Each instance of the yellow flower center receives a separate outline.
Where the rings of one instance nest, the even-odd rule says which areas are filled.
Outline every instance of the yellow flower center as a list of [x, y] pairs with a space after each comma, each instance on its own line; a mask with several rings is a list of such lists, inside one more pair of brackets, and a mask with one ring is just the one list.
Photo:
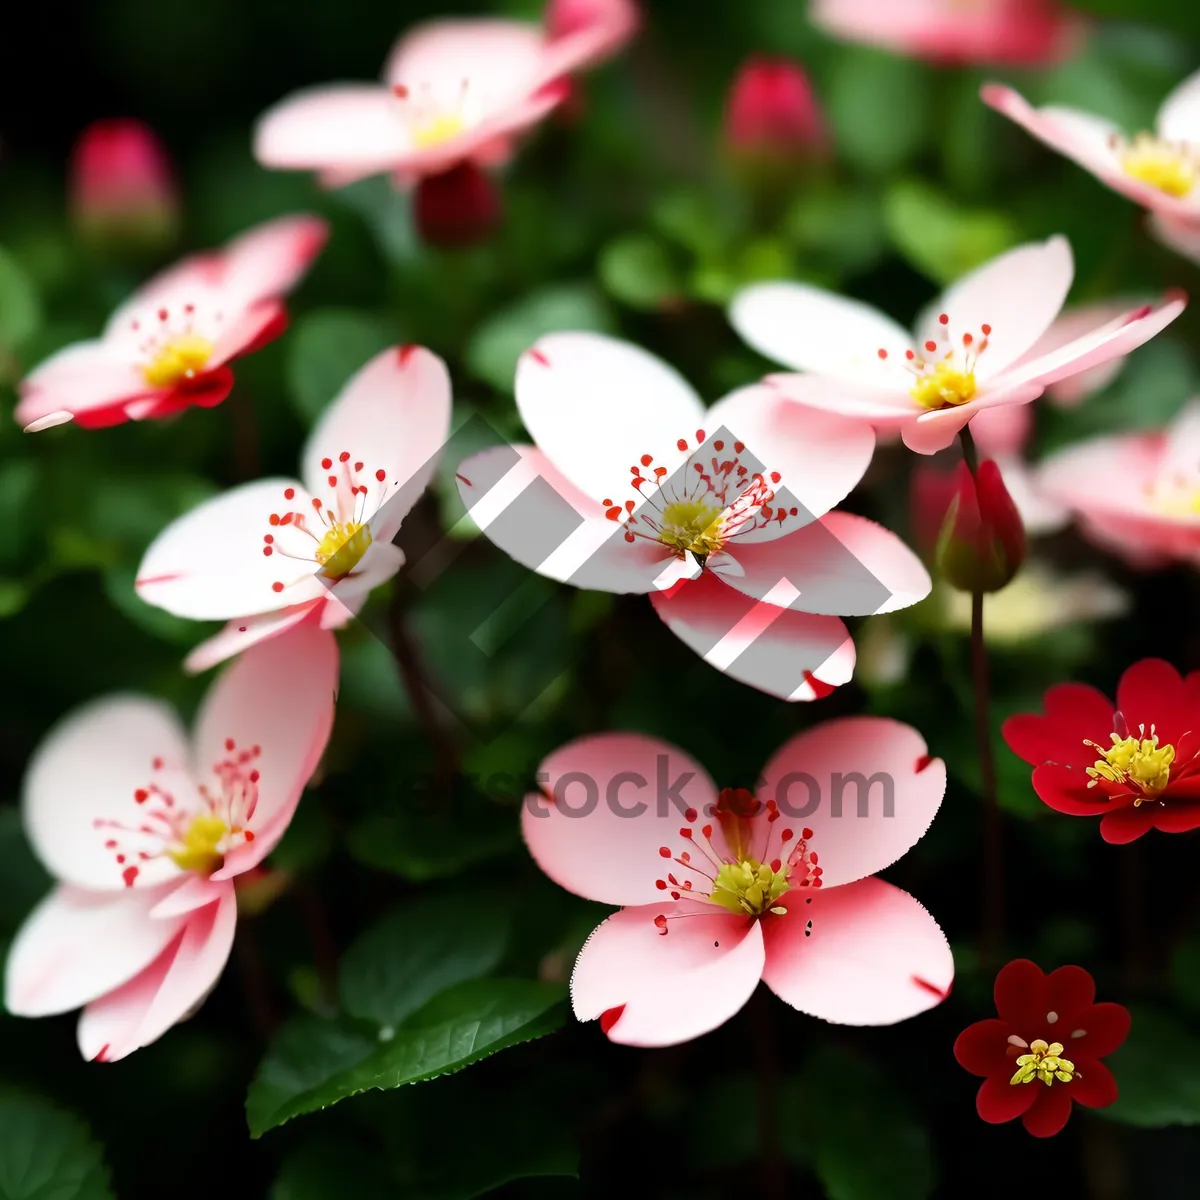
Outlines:
[[211, 357], [214, 348], [213, 343], [197, 334], [187, 332], [167, 341], [141, 370], [147, 383], [154, 387], [170, 387], [192, 378], [203, 369]]
[[1101, 780], [1124, 785], [1131, 784], [1139, 789], [1144, 795], [1133, 802], [1136, 808], [1146, 799], [1155, 797], [1168, 787], [1170, 766], [1175, 757], [1175, 747], [1170, 744], [1159, 746], [1158, 737], [1152, 725], [1149, 737], [1145, 737], [1145, 727], [1139, 729], [1140, 737], [1127, 736], [1121, 739], [1115, 732], [1110, 735], [1112, 746], [1105, 748], [1089, 740], [1085, 740], [1085, 745], [1096, 750], [1101, 756], [1086, 772], [1091, 778], [1088, 787], [1094, 787]]
[[1165, 141], [1147, 133], [1138, 133], [1122, 154], [1122, 167], [1128, 175], [1173, 197], [1184, 197], [1191, 193], [1200, 178], [1200, 162], [1186, 146]]
[[223, 861], [223, 852], [218, 848], [230, 830], [225, 821], [205, 812], [195, 817], [177, 846], [167, 850], [167, 855], [182, 869], [208, 875], [220, 867]]
[[920, 376], [910, 389], [910, 394], [916, 402], [924, 408], [932, 410], [950, 406], [957, 406], [968, 402], [976, 395], [976, 380], [973, 372], [959, 369], [949, 362], [940, 361], [927, 373]]
[[1147, 488], [1147, 502], [1154, 510], [1167, 516], [1185, 518], [1200, 516], [1200, 482], [1184, 478], [1179, 478], [1166, 482], [1162, 482]]
[[427, 149], [447, 142], [461, 135], [467, 127], [461, 116], [456, 113], [440, 113], [414, 124], [412, 128], [412, 140], [418, 149]]
[[721, 521], [722, 508], [697, 500], [673, 501], [663, 509], [658, 537], [663, 543], [674, 548], [681, 554], [690, 552], [703, 559], [722, 548]]
[[767, 911], [783, 914], [787, 910], [776, 906], [777, 900], [789, 890], [787, 875], [783, 870], [777, 871], [753, 858], [745, 858], [735, 863], [725, 863], [719, 869], [710, 899], [737, 915], [760, 916]]
[[345, 577], [355, 568], [373, 541], [369, 525], [352, 522], [331, 524], [321, 539], [314, 554], [315, 559], [322, 567], [322, 573], [330, 579], [337, 580]]
[[1071, 1081], [1075, 1071], [1074, 1063], [1063, 1057], [1064, 1045], [1058, 1042], [1048, 1043], [1042, 1039], [1035, 1039], [1029, 1046], [1029, 1052], [1016, 1058], [1017, 1068], [1009, 1083], [1013, 1085], [1024, 1084], [1039, 1080], [1049, 1086], [1056, 1079], [1066, 1084]]

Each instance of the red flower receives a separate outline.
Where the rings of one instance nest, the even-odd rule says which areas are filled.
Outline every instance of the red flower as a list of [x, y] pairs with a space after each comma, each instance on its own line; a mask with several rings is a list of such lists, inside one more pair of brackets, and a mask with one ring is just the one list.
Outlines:
[[1035, 767], [1031, 781], [1039, 798], [1051, 808], [1070, 815], [1101, 816], [1100, 832], [1105, 841], [1117, 844], [1129, 843], [1153, 828], [1174, 834], [1200, 828], [1200, 670], [1182, 678], [1172, 665], [1160, 659], [1145, 659], [1127, 668], [1118, 685], [1116, 705], [1093, 687], [1075, 683], [1055, 685], [1045, 695], [1045, 714], [1019, 714], [1006, 721], [1001, 732], [1012, 751]]
[[801, 67], [787, 59], [752, 57], [742, 65], [731, 86], [726, 117], [725, 137], [731, 146], [743, 153], [774, 155], [786, 159], [824, 153], [827, 141], [825, 123], [807, 76]]
[[999, 1125], [1020, 1116], [1027, 1131], [1038, 1138], [1058, 1134], [1069, 1118], [1073, 1100], [1092, 1109], [1111, 1105], [1118, 1097], [1116, 1080], [1101, 1060], [1124, 1042], [1130, 1030], [1130, 1013], [1117, 1003], [1094, 1003], [1095, 985], [1092, 976], [1079, 966], [1063, 966], [1046, 976], [1031, 960], [1017, 959], [1004, 966], [995, 980], [994, 997], [999, 1017], [976, 1022], [961, 1033], [953, 1046], [958, 1063], [973, 1074], [986, 1077], [977, 1094], [977, 1109], [982, 1120]]
[[965, 462], [959, 462], [955, 478], [955, 492], [946, 511], [937, 546], [936, 559], [941, 575], [953, 587], [961, 591], [990, 593], [1001, 590], [1012, 580], [1026, 556], [1027, 542], [1021, 518], [1005, 486], [996, 462], [985, 460], [974, 476]]

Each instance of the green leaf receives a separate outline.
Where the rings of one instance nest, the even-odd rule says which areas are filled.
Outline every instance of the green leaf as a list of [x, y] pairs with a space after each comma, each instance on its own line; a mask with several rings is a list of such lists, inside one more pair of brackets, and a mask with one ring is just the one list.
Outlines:
[[342, 959], [339, 973], [342, 1008], [351, 1016], [372, 1021], [385, 1028], [394, 1027], [447, 987], [478, 978], [494, 969], [504, 953], [510, 931], [511, 915], [506, 903], [481, 905], [477, 896], [470, 892], [460, 895], [429, 894], [385, 918], [356, 940]]
[[803, 191], [787, 215], [785, 232], [801, 250], [841, 271], [860, 272], [871, 268], [882, 255], [886, 242], [878, 197], [872, 191], [814, 186]]
[[829, 92], [828, 108], [839, 153], [852, 166], [869, 173], [884, 174], [904, 165], [923, 145], [933, 125], [933, 77], [920, 63], [873, 50], [857, 47], [844, 51]]
[[0, 379], [6, 375], [3, 360], [36, 332], [41, 320], [40, 302], [34, 287], [14, 257], [0, 248]]
[[466, 355], [468, 368], [477, 377], [503, 393], [512, 394], [516, 366], [520, 355], [544, 334], [559, 331], [582, 331], [613, 332], [614, 323], [611, 313], [603, 299], [590, 283], [577, 283], [552, 287], [534, 293], [493, 315], [477, 328], [467, 347]]
[[522, 980], [485, 979], [462, 983], [444, 991], [402, 1023], [387, 1041], [344, 1023], [304, 1018], [285, 1027], [269, 1051], [247, 1095], [247, 1114], [253, 1138], [297, 1116], [322, 1109], [370, 1089], [387, 1090], [454, 1072], [503, 1049], [549, 1034], [561, 1025], [566, 1013], [560, 986]]
[[602, 250], [598, 263], [599, 276], [603, 285], [614, 298], [632, 308], [654, 311], [680, 296], [681, 283], [668, 251], [658, 240], [646, 234], [632, 234], [613, 240]]
[[885, 1076], [869, 1062], [831, 1047], [818, 1050], [808, 1061], [802, 1074], [804, 1096], [820, 1098], [805, 1108], [815, 1168], [830, 1200], [926, 1200], [934, 1191], [934, 1166], [929, 1135], [914, 1117], [910, 1097], [895, 1090]]
[[1178, 944], [1171, 958], [1169, 973], [1173, 993], [1183, 1006], [1192, 1014], [1200, 1016], [1200, 939], [1190, 938]]
[[939, 284], [947, 285], [1020, 241], [1020, 231], [1009, 215], [997, 210], [963, 208], [929, 185], [915, 179], [896, 183], [884, 197], [884, 223], [899, 252], [916, 268]]
[[3, 1091], [0, 1095], [0, 1200], [111, 1200], [112, 1195], [102, 1147], [93, 1140], [87, 1127], [73, 1115], [32, 1096]]
[[313, 424], [333, 400], [356, 371], [379, 352], [400, 340], [398, 332], [388, 321], [376, 314], [347, 309], [322, 309], [305, 314], [298, 322], [287, 343], [286, 373], [289, 393], [296, 411], [306, 423]]
[[1180, 1024], [1177, 1018], [1162, 1010], [1139, 1008], [1134, 1010], [1129, 1039], [1106, 1060], [1106, 1064], [1116, 1077], [1119, 1088], [1119, 1098], [1112, 1106], [1097, 1111], [1099, 1115], [1124, 1124], [1152, 1128], [1174, 1125], [1200, 1125], [1200, 1039]]

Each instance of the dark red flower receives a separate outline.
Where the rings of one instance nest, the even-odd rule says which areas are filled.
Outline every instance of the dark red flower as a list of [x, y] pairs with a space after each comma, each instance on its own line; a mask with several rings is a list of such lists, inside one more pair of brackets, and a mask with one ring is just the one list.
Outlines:
[[428, 244], [446, 247], [470, 245], [487, 239], [495, 232], [502, 218], [502, 199], [497, 186], [483, 169], [471, 162], [464, 161], [439, 174], [425, 176], [418, 183], [414, 194], [413, 209], [416, 228], [421, 240]]
[[989, 593], [1000, 590], [1011, 581], [1025, 558], [1027, 543], [1023, 522], [994, 461], [985, 460], [973, 476], [965, 462], [959, 462], [955, 477], [955, 492], [946, 511], [937, 546], [936, 561], [941, 575], [953, 587], [961, 591]]
[[1101, 817], [1100, 832], [1105, 841], [1117, 844], [1129, 843], [1153, 828], [1174, 834], [1200, 828], [1200, 670], [1183, 678], [1171, 664], [1159, 659], [1144, 659], [1128, 668], [1118, 684], [1116, 704], [1090, 686], [1074, 683], [1055, 685], [1045, 695], [1045, 714], [1019, 714], [1005, 721], [1001, 732], [1012, 751], [1035, 767], [1031, 780], [1038, 797], [1051, 808], [1070, 815]]
[[1063, 966], [1047, 975], [1032, 961], [1018, 958], [1002, 968], [995, 981], [994, 996], [998, 1017], [976, 1022], [958, 1035], [953, 1051], [961, 1067], [985, 1079], [977, 1094], [976, 1106], [982, 1120], [999, 1125], [1020, 1116], [1027, 1131], [1037, 1137], [1051, 1137], [1065, 1127], [1074, 1101], [1092, 1109], [1111, 1105], [1118, 1097], [1117, 1081], [1100, 1060], [1115, 1050], [1128, 1037], [1131, 1021], [1127, 1008], [1114, 1002], [1094, 1003], [1095, 983], [1090, 973], [1078, 966]]
[[741, 153], [774, 155], [784, 159], [823, 154], [827, 147], [825, 123], [807, 75], [799, 65], [785, 58], [752, 57], [741, 66], [731, 86], [725, 124], [725, 137], [730, 146]]

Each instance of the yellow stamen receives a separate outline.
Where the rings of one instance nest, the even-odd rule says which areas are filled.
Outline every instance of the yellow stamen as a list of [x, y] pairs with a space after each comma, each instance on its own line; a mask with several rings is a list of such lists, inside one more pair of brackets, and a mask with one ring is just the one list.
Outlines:
[[735, 864], [727, 863], [720, 867], [710, 899], [737, 915], [761, 916], [765, 911], [781, 912], [787, 911], [776, 907], [777, 900], [789, 890], [786, 873], [779, 872], [753, 858], [745, 858]]
[[1167, 142], [1148, 133], [1138, 133], [1122, 154], [1122, 167], [1128, 175], [1168, 195], [1179, 198], [1190, 194], [1200, 179], [1200, 161], [1185, 145]]
[[722, 547], [721, 526], [721, 508], [698, 501], [677, 501], [667, 505], [661, 515], [659, 538], [663, 543], [674, 548], [682, 554], [690, 552], [704, 559]]
[[148, 384], [155, 387], [170, 387], [193, 377], [203, 369], [211, 357], [214, 347], [210, 341], [194, 333], [187, 333], [171, 339], [158, 352], [153, 359], [142, 368], [142, 374]]
[[1147, 502], [1150, 507], [1166, 516], [1185, 518], [1200, 516], [1200, 481], [1178, 478], [1161, 482], [1147, 488]]
[[976, 395], [976, 380], [973, 372], [960, 370], [942, 360], [929, 373], [922, 375], [910, 389], [910, 393], [914, 400], [924, 408], [933, 410], [949, 406], [957, 406], [968, 402]]
[[355, 568], [373, 541], [369, 525], [350, 522], [333, 524], [323, 536], [314, 554], [316, 561], [322, 565], [322, 573], [328, 578], [337, 580], [345, 577]]
[[457, 113], [442, 113], [412, 127], [412, 140], [418, 149], [427, 149], [449, 141], [463, 133], [466, 128], [464, 120]]
[[[1101, 780], [1119, 784], [1132, 784], [1142, 792], [1143, 796], [1134, 800], [1135, 807], [1159, 794], [1168, 787], [1170, 766], [1175, 756], [1175, 748], [1170, 743], [1159, 747], [1158, 738], [1152, 725], [1149, 737], [1119, 737], [1115, 732], [1109, 735], [1113, 744], [1107, 749], [1087, 739], [1085, 745], [1096, 750], [1101, 756], [1086, 772], [1092, 778], [1089, 787], [1094, 787]], [[1145, 734], [1144, 726], [1139, 732]]]
[[1072, 1061], [1062, 1057], [1065, 1048], [1060, 1042], [1048, 1043], [1038, 1038], [1029, 1045], [1029, 1052], [1016, 1058], [1017, 1068], [1009, 1083], [1015, 1085], [1029, 1083], [1037, 1079], [1049, 1086], [1056, 1079], [1064, 1083], [1071, 1082], [1076, 1068]]
[[217, 848], [230, 830], [224, 821], [210, 814], [204, 813], [195, 817], [177, 848], [167, 850], [168, 856], [182, 869], [209, 875], [223, 863], [223, 853]]

